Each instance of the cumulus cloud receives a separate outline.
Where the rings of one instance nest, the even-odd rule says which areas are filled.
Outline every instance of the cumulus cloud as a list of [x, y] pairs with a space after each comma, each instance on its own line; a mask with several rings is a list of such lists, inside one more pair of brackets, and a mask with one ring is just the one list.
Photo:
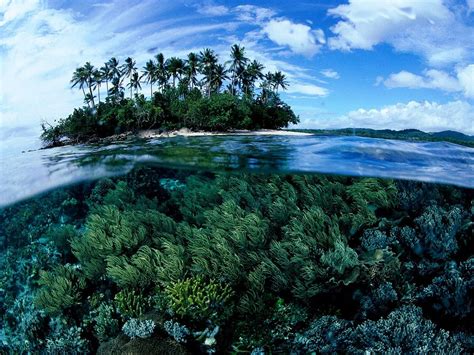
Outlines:
[[390, 88], [401, 88], [401, 87], [414, 89], [419, 88], [423, 88], [438, 89], [450, 92], [460, 91], [461, 87], [457, 79], [442, 71], [432, 69], [425, 71], [423, 76], [414, 74], [406, 71], [401, 71], [395, 74], [391, 74], [384, 82], [384, 85]]
[[470, 64], [464, 68], [462, 68], [458, 71], [457, 75], [459, 82], [461, 85], [463, 89], [464, 95], [467, 97], [474, 98], [474, 64]]
[[340, 5], [328, 11], [329, 14], [340, 19], [331, 29], [335, 36], [331, 37], [328, 41], [330, 48], [342, 50], [360, 49], [371, 50], [379, 43], [387, 43], [391, 45], [397, 50], [405, 52], [412, 52], [424, 56], [431, 65], [443, 65], [460, 62], [467, 59], [472, 55], [474, 31], [472, 27], [466, 26], [456, 16], [455, 12], [450, 10], [442, 0], [349, 0], [348, 4]]
[[422, 101], [424, 102], [411, 101], [407, 103], [399, 103], [378, 108], [367, 109], [363, 108], [352, 111], [345, 115], [323, 121], [306, 120], [301, 123], [306, 127], [312, 126], [316, 128], [361, 128], [384, 129], [388, 128], [397, 130], [408, 129], [418, 129], [427, 132], [434, 132], [446, 130], [456, 130], [470, 135], [474, 135], [474, 107], [467, 102], [458, 100], [442, 104], [436, 102]]
[[299, 54], [310, 57], [317, 53], [326, 42], [325, 35], [321, 29], [314, 29], [308, 24], [296, 23], [287, 18], [281, 17], [276, 17], [277, 12], [273, 9], [251, 5], [240, 5], [233, 8], [232, 12], [236, 14], [237, 19], [246, 23], [261, 26], [261, 31], [257, 32], [253, 30], [249, 32], [257, 41], [266, 38], [280, 46], [288, 48], [295, 54]]
[[321, 45], [325, 43], [325, 39], [324, 32], [319, 29], [313, 30], [309, 25], [294, 23], [287, 19], [272, 19], [265, 24], [262, 31], [267, 35], [269, 39], [276, 43], [276, 44], [289, 47], [294, 53], [301, 54], [311, 57], [320, 50]]
[[407, 71], [402, 71], [392, 74], [386, 79], [378, 77], [375, 84], [379, 84], [381, 81], [386, 87], [393, 88], [403, 88], [418, 89], [422, 88], [437, 89], [447, 92], [462, 92], [467, 98], [474, 98], [474, 65], [472, 64], [465, 67], [458, 67], [456, 76], [450, 74], [444, 71], [433, 69], [425, 70], [421, 76]]
[[325, 69], [319, 72], [327, 78], [332, 79], [339, 79], [340, 77], [339, 73], [332, 69]]

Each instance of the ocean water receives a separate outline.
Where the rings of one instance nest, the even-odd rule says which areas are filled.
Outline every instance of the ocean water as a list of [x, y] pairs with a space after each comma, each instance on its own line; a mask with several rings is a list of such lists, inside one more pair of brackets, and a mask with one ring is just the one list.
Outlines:
[[353, 137], [319, 137], [223, 136], [131, 141], [111, 146], [76, 146], [2, 154], [0, 228], [0, 353], [88, 354], [273, 353], [472, 353], [474, 349], [474, 254], [474, 149], [443, 143], [417, 143]]

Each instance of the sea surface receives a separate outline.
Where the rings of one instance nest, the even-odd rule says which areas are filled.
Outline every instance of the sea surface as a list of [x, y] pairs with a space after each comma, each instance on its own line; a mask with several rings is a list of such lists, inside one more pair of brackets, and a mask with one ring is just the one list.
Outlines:
[[126, 142], [111, 145], [81, 145], [40, 150], [36, 141], [23, 142], [5, 141], [0, 144], [0, 207], [57, 187], [107, 176], [121, 175], [140, 165], [150, 165], [217, 170], [234, 170], [258, 172], [293, 173], [318, 173], [391, 178], [449, 184], [470, 188], [474, 188], [474, 149], [444, 142], [413, 143], [404, 141], [356, 137], [286, 136], [229, 136], [178, 137]]
[[0, 354], [170, 354], [375, 353], [414, 354], [437, 353], [462, 354], [474, 351], [474, 149], [448, 143], [422, 143], [354, 137], [289, 136], [226, 136], [181, 137], [126, 141], [111, 145], [82, 145], [43, 149], [31, 139], [3, 139], [0, 145]]

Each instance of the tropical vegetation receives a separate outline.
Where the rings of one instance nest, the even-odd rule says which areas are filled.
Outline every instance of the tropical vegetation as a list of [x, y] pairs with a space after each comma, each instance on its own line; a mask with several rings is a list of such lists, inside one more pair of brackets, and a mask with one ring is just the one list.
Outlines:
[[[145, 63], [143, 70], [138, 69], [136, 61], [128, 56], [122, 65], [115, 56], [100, 67], [96, 67], [88, 62], [74, 71], [71, 81], [71, 87], [80, 90], [83, 94], [85, 106], [76, 109], [67, 117], [59, 120], [55, 126], [44, 122], [42, 138], [45, 143], [57, 146], [66, 140], [70, 142], [84, 142], [93, 139], [130, 131], [155, 128], [167, 130], [185, 127], [194, 130], [223, 131], [231, 129], [278, 129], [298, 122], [298, 118], [287, 104], [280, 99], [279, 92], [288, 88], [288, 80], [281, 71], [264, 73], [264, 65], [255, 60], [250, 60], [246, 55], [244, 47], [235, 44], [231, 47], [230, 60], [220, 64], [218, 55], [211, 49], [207, 48], [198, 53], [189, 53], [186, 59], [171, 57], [167, 59], [160, 53]], [[149, 86], [149, 96], [145, 96], [145, 86]]]

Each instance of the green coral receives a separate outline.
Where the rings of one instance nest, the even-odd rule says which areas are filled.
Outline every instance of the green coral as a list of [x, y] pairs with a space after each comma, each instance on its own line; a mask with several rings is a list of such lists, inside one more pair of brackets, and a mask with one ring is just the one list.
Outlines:
[[145, 313], [149, 309], [151, 305], [150, 299], [146, 297], [141, 293], [137, 291], [129, 289], [124, 289], [116, 294], [114, 298], [114, 303], [118, 312], [125, 318], [135, 318], [139, 317]]
[[[105, 205], [99, 209], [87, 219], [85, 235], [72, 239], [71, 246], [73, 253], [81, 263], [85, 274], [88, 278], [97, 279], [106, 273], [107, 267], [112, 271], [112, 279], [122, 284], [116, 268], [124, 265], [127, 260], [118, 260], [117, 257], [130, 256], [137, 252], [143, 245], [152, 244], [153, 238], [166, 237], [171, 238], [171, 234], [175, 232], [176, 226], [172, 219], [158, 212], [148, 209], [142, 210], [138, 208], [122, 211], [115, 205]], [[128, 283], [124, 280], [123, 284]]]
[[117, 335], [119, 331], [119, 321], [116, 316], [115, 307], [111, 304], [106, 303], [102, 302], [98, 307], [90, 312], [93, 323], [94, 334], [98, 340], [102, 342], [107, 340]]
[[225, 319], [230, 313], [230, 306], [231, 300], [234, 295], [234, 291], [228, 286], [211, 280], [207, 282], [201, 277], [188, 278], [188, 279], [170, 284], [165, 290], [165, 294], [167, 298], [169, 307], [173, 314], [182, 318], [193, 321], [199, 321], [210, 320], [215, 321]]
[[36, 305], [40, 308], [51, 314], [58, 314], [64, 310], [73, 306], [79, 303], [81, 298], [81, 293], [86, 285], [85, 279], [78, 270], [69, 265], [64, 266], [60, 265], [49, 271], [41, 271], [38, 283], [40, 287], [37, 293], [35, 300]]

